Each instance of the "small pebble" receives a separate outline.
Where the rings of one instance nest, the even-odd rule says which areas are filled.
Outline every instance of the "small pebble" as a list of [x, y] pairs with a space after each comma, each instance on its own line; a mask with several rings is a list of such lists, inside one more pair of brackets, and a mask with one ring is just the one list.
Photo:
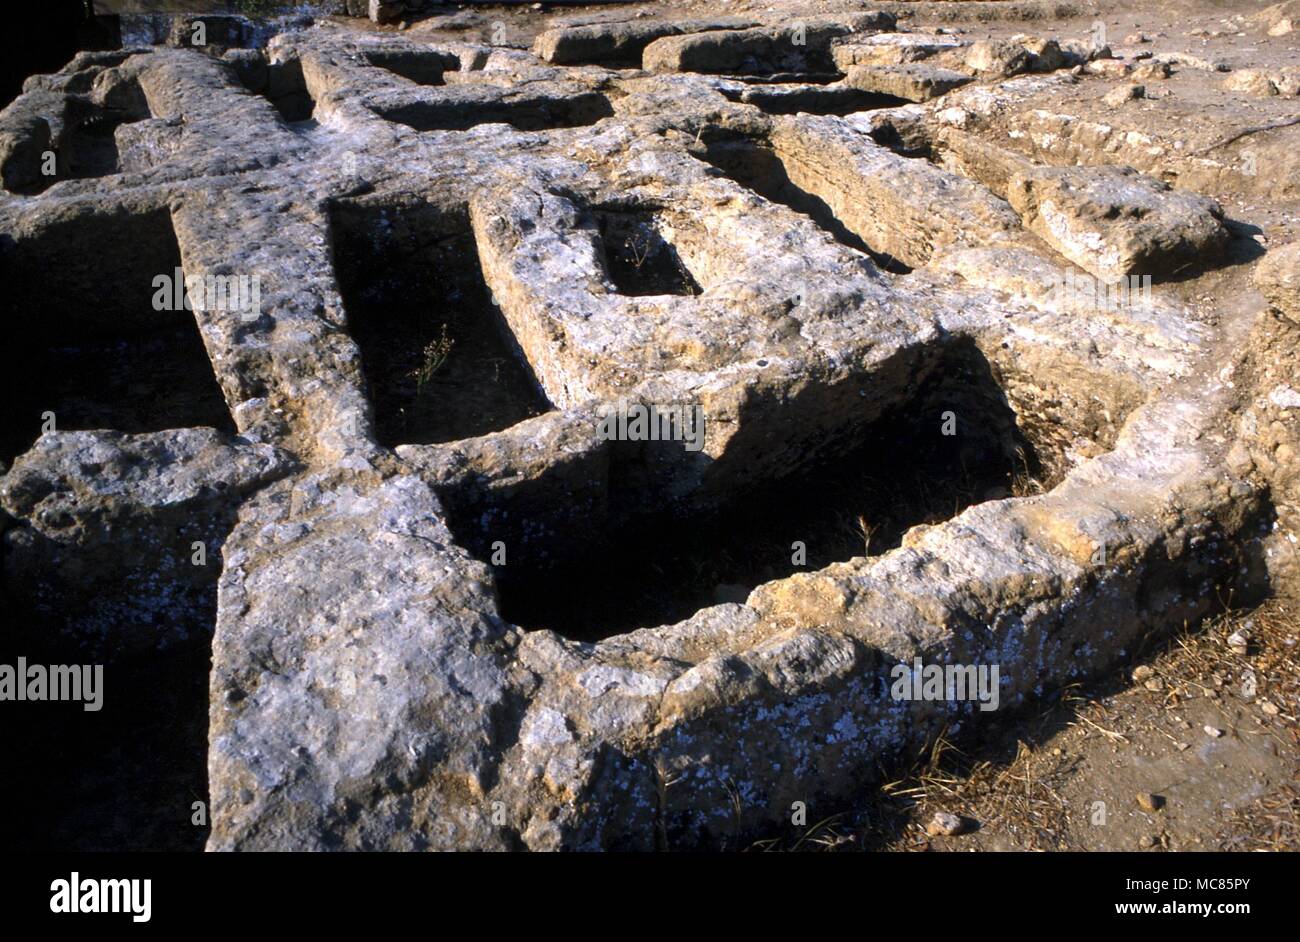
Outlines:
[[1145, 97], [1145, 88], [1140, 85], [1127, 85], [1117, 87], [1103, 97], [1104, 103], [1109, 107], [1119, 107], [1131, 100], [1139, 99]]
[[1165, 799], [1161, 796], [1151, 793], [1138, 793], [1136, 796], [1137, 803], [1142, 810], [1153, 813], [1158, 811], [1165, 805]]
[[1223, 736], [1225, 732], [1221, 729], [1210, 725], [1205, 725], [1203, 728], [1205, 733], [1212, 738], [1218, 738]]
[[930, 836], [955, 836], [961, 834], [965, 829], [965, 824], [962, 818], [949, 812], [936, 812], [927, 826], [925, 831]]
[[1154, 676], [1154, 670], [1150, 667], [1146, 665], [1142, 665], [1133, 669], [1131, 675], [1133, 682], [1142, 682]]
[[1263, 713], [1269, 716], [1277, 716], [1280, 711], [1276, 705], [1269, 701], [1265, 700], [1261, 700], [1259, 703], [1260, 709]]

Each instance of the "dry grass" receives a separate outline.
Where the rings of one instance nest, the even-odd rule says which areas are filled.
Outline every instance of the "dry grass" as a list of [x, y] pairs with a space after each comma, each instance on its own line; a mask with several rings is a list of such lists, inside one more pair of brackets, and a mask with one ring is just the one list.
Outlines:
[[415, 373], [417, 392], [417, 397], [423, 395], [427, 385], [438, 370], [447, 361], [455, 341], [448, 335], [448, 326], [444, 323], [441, 327], [441, 332], [439, 337], [425, 345], [423, 349], [420, 364]]
[[[1164, 711], [1205, 696], [1236, 696], [1253, 672], [1256, 694], [1246, 702], [1261, 713], [1265, 703], [1277, 708], [1263, 727], [1294, 765], [1296, 780], [1225, 816], [1218, 833], [1202, 835], [1202, 846], [1228, 850], [1300, 850], [1300, 623], [1300, 603], [1273, 598], [1250, 612], [1230, 612], [1216, 617], [1196, 631], [1184, 630], [1139, 659], [1152, 672], [1139, 683], [1130, 683], [1127, 669], [1120, 679], [1086, 688], [1075, 684], [1062, 690], [1035, 715], [1021, 715], [1011, 729], [1002, 729], [978, 741], [955, 743], [944, 733], [908, 762], [895, 766], [895, 773], [853, 810], [820, 821], [805, 830], [757, 842], [751, 850], [858, 850], [925, 851], [933, 846], [924, 826], [937, 811], [949, 812], [1025, 851], [1082, 849], [1072, 837], [1063, 790], [1082, 766], [1079, 742], [1100, 740], [1103, 747], [1127, 747], [1132, 733], [1147, 727], [1175, 740], [1153, 720]], [[1245, 650], [1228, 645], [1228, 637], [1243, 630], [1251, 636]], [[1069, 750], [1054, 745], [1065, 730], [1075, 737]]]

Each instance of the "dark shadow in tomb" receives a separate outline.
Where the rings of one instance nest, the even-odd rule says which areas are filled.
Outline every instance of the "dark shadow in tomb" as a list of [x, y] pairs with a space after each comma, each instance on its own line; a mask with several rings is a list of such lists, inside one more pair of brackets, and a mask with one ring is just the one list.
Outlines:
[[461, 66], [458, 58], [432, 50], [426, 51], [399, 49], [366, 51], [365, 60], [373, 66], [384, 69], [402, 78], [423, 86], [440, 86], [445, 84], [444, 75], [445, 71], [457, 71]]
[[352, 336], [360, 349], [380, 441], [387, 446], [444, 442], [498, 431], [551, 408], [484, 280], [473, 235], [464, 208], [450, 209], [413, 199], [391, 203], [339, 201], [331, 206], [330, 218], [335, 266]]
[[[0, 605], [9, 616], [0, 632], [0, 664], [104, 664], [104, 709], [87, 713], [80, 702], [12, 704], [14, 715], [0, 726], [9, 804], [23, 813], [5, 816], [3, 846], [33, 850], [202, 850], [208, 824], [192, 825], [195, 801], [207, 803], [208, 674], [222, 542], [234, 522], [236, 503], [226, 513], [187, 515], [166, 544], [149, 543], [147, 551], [128, 521], [110, 547], [99, 547], [94, 571], [82, 572], [93, 555], [40, 546], [52, 538], [0, 513]], [[57, 430], [113, 429], [133, 433], [206, 425], [233, 434], [235, 430], [191, 311], [155, 309], [156, 277], [174, 278], [182, 259], [166, 208], [140, 213], [82, 211], [19, 239], [0, 238], [0, 280], [6, 288], [0, 312], [9, 346], [4, 372], [5, 420], [0, 429], [0, 455], [6, 463], [33, 443], [50, 412]], [[80, 620], [87, 614], [95, 625], [127, 619], [135, 629], [156, 625], [158, 636], [187, 638], [144, 656], [123, 655]], [[41, 573], [70, 591], [32, 591], [30, 573], [20, 577], [19, 554], [58, 561], [61, 571]], [[209, 566], [193, 566], [189, 557], [196, 538], [207, 545]], [[69, 596], [90, 577], [102, 579], [105, 589]], [[99, 568], [108, 558], [121, 568], [121, 578], [106, 578]]]
[[225, 62], [243, 87], [250, 93], [264, 97], [276, 110], [282, 121], [292, 129], [301, 130], [293, 126], [312, 120], [316, 104], [307, 85], [300, 61], [295, 57], [273, 63], [263, 49]]
[[818, 72], [776, 72], [764, 75], [746, 73], [720, 74], [718, 77], [741, 81], [755, 86], [769, 85], [810, 84], [827, 85], [843, 79], [845, 74], [836, 71], [822, 71]]
[[731, 100], [753, 105], [768, 114], [785, 115], [801, 113], [841, 116], [863, 111], [907, 105], [905, 100], [846, 86], [823, 87], [816, 86], [800, 89], [766, 88], [759, 86], [740, 91], [728, 89], [722, 92]]
[[423, 132], [442, 130], [466, 130], [481, 124], [505, 123], [520, 131], [530, 131], [587, 126], [615, 113], [605, 95], [595, 92], [585, 92], [565, 97], [520, 95], [509, 99], [486, 97], [476, 101], [453, 98], [431, 101], [418, 101], [380, 111], [381, 117]]
[[606, 271], [620, 293], [629, 296], [675, 295], [694, 296], [701, 294], [701, 289], [672, 244], [663, 238], [659, 231], [656, 209], [647, 207], [597, 208], [594, 213], [603, 248]]
[[[15, 851], [202, 851], [209, 832], [207, 772], [209, 641], [215, 616], [215, 566], [206, 636], [181, 647], [103, 666], [103, 709], [88, 713], [79, 702], [5, 703], [12, 716], [0, 725], [0, 748], [5, 756], [5, 788], [9, 806], [22, 812], [2, 816], [0, 844]], [[6, 632], [0, 642], [0, 663], [13, 666], [21, 656], [30, 665], [76, 665], [102, 662], [66, 644], [58, 644], [55, 625], [41, 625], [23, 613], [25, 633]], [[0, 603], [16, 618], [7, 593], [0, 588]], [[203, 802], [203, 815], [196, 824], [194, 802]]]
[[0, 381], [11, 418], [0, 429], [0, 460], [7, 462], [34, 443], [51, 413], [57, 430], [112, 429], [132, 433], [205, 426], [232, 433], [236, 430], [191, 311], [154, 309], [155, 277], [175, 278], [181, 259], [168, 211], [161, 209], [141, 214], [82, 212], [79, 216], [50, 225], [34, 236], [0, 244], [0, 279], [7, 286], [0, 313], [9, 340], [10, 360]]
[[[630, 630], [677, 622], [712, 604], [741, 600], [758, 584], [859, 556], [879, 554], [898, 545], [909, 527], [945, 521], [974, 503], [1009, 496], [1018, 479], [1036, 472], [1038, 463], [988, 365], [973, 345], [962, 341], [932, 354], [919, 385], [907, 400], [832, 443], [807, 467], [779, 480], [732, 481], [716, 510], [704, 512], [682, 506], [653, 508], [637, 463], [618, 456], [635, 446], [618, 441], [610, 463], [610, 508], [640, 503], [646, 510], [633, 519], [582, 535], [567, 534], [569, 552], [554, 553], [564, 540], [549, 541], [545, 547], [513, 549], [507, 565], [495, 568], [503, 618], [529, 629], [547, 628], [574, 639], [591, 641]], [[770, 424], [747, 441], [744, 431], [734, 439], [725, 462], [733, 471], [722, 472], [722, 459], [709, 468], [732, 476], [759, 450], [784, 436]], [[791, 405], [786, 422], [811, 421], [812, 403]], [[462, 535], [473, 521], [451, 521], [463, 543], [472, 547], [482, 542]], [[802, 564], [793, 557], [795, 540], [807, 547]], [[944, 434], [945, 413], [952, 412], [952, 435]]]
[[[128, 520], [110, 549], [59, 552], [48, 535], [0, 513], [0, 604], [9, 615], [0, 634], [0, 663], [14, 666], [19, 656], [36, 665], [104, 664], [104, 709], [88, 712], [74, 702], [24, 703], [0, 727], [10, 805], [24, 813], [5, 816], [3, 846], [47, 850], [201, 850], [209, 828], [192, 823], [194, 801], [207, 803], [207, 682], [221, 545], [234, 522], [237, 502], [224, 513], [182, 515], [166, 545], [140, 546]], [[130, 434], [204, 425], [229, 433], [236, 431], [191, 311], [154, 309], [157, 276], [175, 278], [181, 259], [168, 211], [157, 209], [140, 213], [83, 211], [19, 239], [0, 238], [0, 279], [6, 287], [0, 313], [10, 343], [3, 381], [7, 420], [0, 427], [0, 456], [6, 463], [33, 444], [50, 412], [57, 431], [113, 428]], [[132, 629], [155, 624], [159, 637], [186, 638], [144, 655], [122, 654], [95, 630], [130, 619]], [[24, 552], [57, 568], [40, 572], [57, 588], [34, 590], [17, 562]], [[210, 565], [196, 568], [190, 560], [194, 540], [205, 542]], [[93, 577], [107, 584], [72, 600], [71, 591]], [[102, 573], [109, 558], [121, 563], [120, 580]]]

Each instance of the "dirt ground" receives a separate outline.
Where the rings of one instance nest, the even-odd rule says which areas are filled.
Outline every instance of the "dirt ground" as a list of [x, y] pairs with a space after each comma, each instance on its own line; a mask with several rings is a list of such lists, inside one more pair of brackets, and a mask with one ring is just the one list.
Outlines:
[[[1188, 631], [1134, 657], [1129, 671], [1098, 683], [1059, 690], [1035, 709], [972, 737], [955, 728], [925, 749], [905, 771], [881, 769], [887, 784], [866, 793], [860, 806], [821, 816], [809, 808], [807, 825], [753, 844], [749, 851], [1292, 851], [1300, 849], [1300, 625], [1295, 602], [1273, 600], [1253, 610], [1224, 616], [1198, 631]], [[936, 814], [957, 818], [956, 834], [935, 833]]]
[[[1300, 809], [1300, 739], [1296, 720], [1300, 689], [1296, 646], [1300, 630], [1295, 603], [1274, 600], [1250, 613], [1221, 618], [1199, 632], [1180, 635], [1160, 650], [1138, 656], [1130, 673], [1093, 686], [1065, 689], [1042, 711], [978, 745], [957, 747], [940, 741], [906, 778], [881, 789], [873, 813], [892, 835], [878, 846], [893, 850], [1294, 850], [1300, 848], [1297, 814]], [[964, 834], [931, 837], [925, 827], [940, 810], [962, 817]], [[1246, 648], [1228, 641], [1237, 633], [1246, 638]]]

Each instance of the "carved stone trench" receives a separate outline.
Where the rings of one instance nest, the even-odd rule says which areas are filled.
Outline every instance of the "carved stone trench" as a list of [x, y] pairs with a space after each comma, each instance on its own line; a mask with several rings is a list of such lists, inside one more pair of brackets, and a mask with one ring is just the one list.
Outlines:
[[[1197, 368], [1226, 339], [1168, 306], [1088, 317], [987, 275], [1066, 265], [986, 184], [890, 149], [872, 108], [924, 124], [931, 112], [819, 75], [820, 62], [781, 80], [553, 64], [515, 50], [308, 29], [275, 37], [265, 53], [147, 49], [87, 55], [34, 85], [0, 119], [20, 155], [56, 140], [66, 172], [49, 185], [11, 160], [0, 208], [7, 323], [17, 326], [9, 400], [20, 405], [4, 441], [5, 589], [26, 625], [15, 646], [78, 643], [114, 664], [149, 664], [212, 639], [206, 758], [214, 848], [633, 848], [717, 846], [770, 826], [798, 799], [826, 808], [851, 797], [881, 760], [976, 712], [971, 704], [893, 701], [886, 678], [898, 661], [1000, 665], [1004, 710], [1115, 663], [1138, 640], [1211, 613], [1226, 590], [1245, 600], [1265, 585], [1257, 540], [1271, 513], [1262, 494], [1224, 467], [1224, 393]], [[602, 419], [630, 403], [698, 405], [705, 418], [704, 445], [604, 440]], [[153, 278], [179, 270], [188, 277], [258, 276], [260, 310], [156, 311]], [[196, 540], [212, 557], [206, 568], [189, 562]], [[446, 362], [420, 376], [441, 339]]]

